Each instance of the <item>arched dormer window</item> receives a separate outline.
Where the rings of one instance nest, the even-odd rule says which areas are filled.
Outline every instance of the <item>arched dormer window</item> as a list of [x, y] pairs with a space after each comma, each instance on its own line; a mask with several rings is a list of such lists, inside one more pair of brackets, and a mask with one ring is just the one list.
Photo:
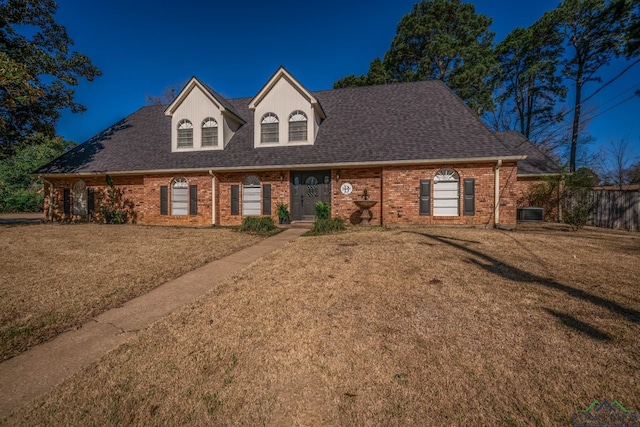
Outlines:
[[178, 123], [177, 136], [177, 146], [180, 148], [193, 147], [193, 125], [188, 119], [183, 119]]
[[202, 123], [202, 132], [201, 147], [213, 147], [218, 146], [218, 124], [216, 120], [212, 118], [206, 118]]
[[279, 142], [279, 121], [277, 116], [273, 113], [267, 113], [262, 117], [261, 122], [261, 143], [268, 143]]
[[453, 169], [441, 169], [436, 174], [434, 178], [434, 216], [459, 216], [459, 183], [460, 179], [458, 174]]
[[261, 187], [259, 178], [253, 175], [246, 178], [243, 182], [242, 207], [242, 216], [259, 216], [261, 213]]
[[289, 141], [307, 141], [307, 117], [303, 111], [297, 110], [290, 114], [289, 121]]

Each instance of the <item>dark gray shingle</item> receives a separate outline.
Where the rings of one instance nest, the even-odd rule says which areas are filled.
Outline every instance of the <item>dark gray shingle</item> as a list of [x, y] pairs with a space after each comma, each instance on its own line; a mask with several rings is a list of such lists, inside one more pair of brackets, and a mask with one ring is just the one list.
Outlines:
[[525, 160], [518, 162], [518, 175], [539, 175], [556, 174], [561, 172], [561, 168], [556, 161], [547, 156], [537, 148], [534, 144], [518, 131], [505, 131], [503, 132], [497, 132], [498, 137], [502, 140], [515, 151], [525, 154], [527, 156]]
[[420, 82], [353, 88], [314, 92], [328, 117], [320, 125], [315, 145], [253, 149], [253, 113], [248, 108], [249, 98], [226, 100], [226, 106], [246, 122], [237, 132], [224, 150], [171, 153], [171, 118], [164, 115], [165, 106], [144, 107], [39, 170], [42, 174], [194, 169], [219, 169], [239, 167], [275, 167], [286, 165], [334, 164], [423, 160], [442, 160], [509, 157], [523, 153], [502, 142], [487, 126], [472, 113], [452, 91], [439, 81]]

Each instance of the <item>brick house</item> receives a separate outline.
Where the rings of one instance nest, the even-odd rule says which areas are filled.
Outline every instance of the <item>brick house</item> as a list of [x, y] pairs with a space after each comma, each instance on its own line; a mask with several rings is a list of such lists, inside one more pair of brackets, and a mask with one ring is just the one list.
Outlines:
[[87, 220], [95, 216], [108, 174], [133, 207], [137, 223], [183, 225], [239, 225], [244, 217], [268, 215], [277, 220], [276, 205], [281, 202], [289, 205], [293, 221], [313, 220], [316, 201], [330, 203], [332, 216], [350, 219], [358, 210], [354, 203], [367, 190], [371, 200], [379, 201], [371, 210], [373, 225], [446, 224], [515, 225], [517, 199], [531, 179], [555, 172], [558, 166], [548, 159], [541, 162], [536, 149], [526, 139], [522, 142], [505, 133], [494, 133], [463, 104], [440, 80], [310, 92], [281, 66], [253, 98], [225, 99], [194, 76], [169, 106], [146, 106], [35, 172], [45, 183], [45, 210], [52, 220]]

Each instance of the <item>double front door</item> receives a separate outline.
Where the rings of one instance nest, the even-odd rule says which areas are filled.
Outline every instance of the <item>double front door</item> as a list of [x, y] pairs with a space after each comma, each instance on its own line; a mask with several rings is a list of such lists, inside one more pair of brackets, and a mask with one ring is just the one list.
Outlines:
[[320, 201], [330, 204], [331, 198], [331, 170], [324, 170], [322, 171], [293, 171], [291, 174], [291, 216], [293, 221], [313, 221], [315, 217], [315, 204]]

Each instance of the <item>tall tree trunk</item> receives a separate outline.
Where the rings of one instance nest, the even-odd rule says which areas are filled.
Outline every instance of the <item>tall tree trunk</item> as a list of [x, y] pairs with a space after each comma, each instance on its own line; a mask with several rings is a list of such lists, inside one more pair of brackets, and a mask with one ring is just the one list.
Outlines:
[[582, 73], [582, 67], [579, 66], [576, 78], [576, 84], [575, 105], [572, 129], [571, 145], [570, 150], [570, 162], [569, 166], [572, 173], [576, 171], [576, 164], [577, 148], [580, 124], [581, 106]]

